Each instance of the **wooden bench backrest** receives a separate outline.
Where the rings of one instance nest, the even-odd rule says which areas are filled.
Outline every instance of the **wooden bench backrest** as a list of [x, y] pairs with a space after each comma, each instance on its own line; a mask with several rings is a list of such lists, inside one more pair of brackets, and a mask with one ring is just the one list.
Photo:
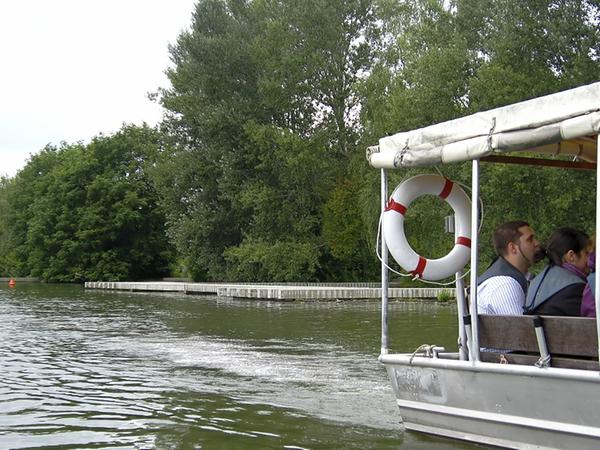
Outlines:
[[[595, 318], [577, 317], [542, 316], [543, 327], [549, 354], [554, 355], [560, 355], [574, 357], [598, 357], [598, 346], [596, 322]], [[479, 343], [481, 347], [503, 349], [528, 352], [539, 352], [533, 321], [534, 316], [519, 316], [479, 315]]]

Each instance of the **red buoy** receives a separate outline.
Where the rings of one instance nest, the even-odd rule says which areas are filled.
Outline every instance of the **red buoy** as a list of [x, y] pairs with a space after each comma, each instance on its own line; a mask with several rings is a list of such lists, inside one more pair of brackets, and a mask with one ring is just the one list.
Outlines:
[[10, 278], [9, 283], [8, 283], [11, 288], [15, 287], [16, 283], [15, 279], [14, 278]]

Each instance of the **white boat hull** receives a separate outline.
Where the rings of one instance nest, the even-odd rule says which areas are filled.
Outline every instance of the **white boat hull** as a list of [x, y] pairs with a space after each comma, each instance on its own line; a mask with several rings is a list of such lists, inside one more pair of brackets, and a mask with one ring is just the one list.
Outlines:
[[529, 367], [433, 358], [407, 355], [383, 355], [379, 358], [385, 365], [389, 375], [405, 427], [409, 429], [455, 438], [511, 448], [596, 449], [600, 447], [600, 376], [598, 372], [563, 369]]

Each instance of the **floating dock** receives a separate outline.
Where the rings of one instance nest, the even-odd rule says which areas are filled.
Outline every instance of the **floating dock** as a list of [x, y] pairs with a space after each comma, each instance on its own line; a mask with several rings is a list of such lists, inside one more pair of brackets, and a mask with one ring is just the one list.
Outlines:
[[[220, 297], [258, 299], [287, 301], [304, 300], [331, 300], [329, 301], [352, 299], [380, 299], [381, 288], [375, 283], [355, 283], [333, 284], [312, 283], [296, 284], [235, 284], [213, 283], [176, 282], [163, 281], [159, 282], [85, 282], [85, 289], [154, 292], [177, 292], [196, 295], [215, 295]], [[407, 288], [391, 287], [388, 292], [389, 299], [437, 299], [441, 294], [448, 298], [455, 296], [453, 289], [437, 288]]]

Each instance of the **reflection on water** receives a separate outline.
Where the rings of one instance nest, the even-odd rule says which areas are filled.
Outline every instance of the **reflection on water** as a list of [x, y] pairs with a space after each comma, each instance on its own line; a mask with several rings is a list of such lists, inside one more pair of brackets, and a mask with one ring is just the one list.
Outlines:
[[[376, 358], [379, 348], [379, 308], [376, 302], [289, 303], [229, 300], [205, 297], [84, 291], [81, 287], [20, 283], [16, 289], [0, 288], [0, 361], [3, 375], [0, 381], [0, 448], [289, 448], [326, 449], [330, 448], [383, 449], [408, 448], [474, 448], [467, 444], [403, 432], [386, 375]], [[395, 304], [391, 312], [392, 343], [410, 350], [425, 342], [453, 346], [455, 328], [453, 307], [416, 304]]]

